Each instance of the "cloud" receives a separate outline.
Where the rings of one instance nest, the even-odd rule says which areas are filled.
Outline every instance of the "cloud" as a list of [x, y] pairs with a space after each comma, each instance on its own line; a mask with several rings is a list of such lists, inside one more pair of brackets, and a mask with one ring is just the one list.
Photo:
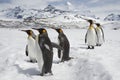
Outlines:
[[90, 3], [96, 3], [101, 0], [90, 0]]
[[10, 3], [12, 1], [10, 0], [0, 0], [0, 3]]
[[45, 1], [41, 0], [0, 0], [0, 9], [11, 8], [11, 7], [20, 6], [27, 8], [32, 8], [41, 9], [45, 8], [48, 4], [52, 4], [58, 8], [61, 9], [68, 9], [68, 7], [69, 5], [69, 8], [74, 9], [74, 10], [77, 9], [81, 11], [84, 10], [92, 10], [90, 11], [100, 13], [104, 12], [102, 13], [106, 12], [119, 11], [120, 13], [120, 7], [119, 3], [120, 5], [120, 0], [43, 0]]
[[[47, 5], [51, 3], [63, 1], [64, 0], [0, 0], [1, 4], [0, 2], [0, 8], [4, 8], [7, 7], [5, 8], [9, 7], [20, 6], [27, 8], [34, 8], [38, 9], [46, 7]], [[4, 1], [4, 5], [3, 3]]]

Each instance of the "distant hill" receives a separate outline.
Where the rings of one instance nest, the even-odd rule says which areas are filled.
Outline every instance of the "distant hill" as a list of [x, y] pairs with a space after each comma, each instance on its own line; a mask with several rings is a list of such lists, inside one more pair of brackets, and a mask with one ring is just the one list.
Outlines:
[[9, 8], [5, 10], [0, 11], [0, 16], [3, 16], [7, 18], [19, 19], [23, 19], [28, 17], [43, 18], [48, 18], [55, 17], [61, 15], [65, 15], [63, 14], [69, 13], [73, 14], [73, 12], [76, 16], [77, 14], [80, 15], [94, 18], [98, 18], [93, 14], [92, 13], [92, 12], [88, 10], [86, 11], [71, 11], [65, 10], [67, 11], [58, 9], [52, 5], [49, 5], [47, 6], [42, 10], [40, 9], [25, 9], [20, 6], [15, 7], [13, 8]]
[[106, 21], [120, 21], [120, 14], [112, 14], [114, 13], [110, 14], [106, 17], [103, 19]]

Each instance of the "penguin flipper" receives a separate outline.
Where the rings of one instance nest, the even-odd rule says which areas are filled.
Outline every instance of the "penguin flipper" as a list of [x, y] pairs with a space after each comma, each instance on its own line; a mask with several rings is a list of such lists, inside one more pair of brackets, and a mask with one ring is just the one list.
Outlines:
[[87, 41], [87, 34], [86, 32], [85, 39], [85, 44]]
[[103, 39], [105, 43], [104, 35], [104, 32], [102, 28], [101, 29], [103, 35]]
[[61, 50], [58, 49], [58, 58], [62, 57], [61, 56]]
[[52, 47], [56, 48], [60, 50], [63, 50], [62, 47], [57, 44], [53, 42], [50, 43], [52, 43]]
[[25, 52], [27, 57], [28, 55], [28, 45], [26, 45], [26, 51]]
[[97, 45], [97, 41], [99, 41], [98, 32], [97, 34], [97, 29], [95, 29], [96, 35], [96, 47]]

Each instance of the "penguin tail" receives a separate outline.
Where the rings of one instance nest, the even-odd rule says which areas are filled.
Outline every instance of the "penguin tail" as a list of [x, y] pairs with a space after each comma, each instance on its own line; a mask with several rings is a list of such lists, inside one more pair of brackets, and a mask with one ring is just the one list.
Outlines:
[[68, 57], [67, 59], [61, 61], [61, 62], [68, 61], [75, 58], [71, 57]]
[[74, 57], [69, 57], [69, 60], [74, 59]]

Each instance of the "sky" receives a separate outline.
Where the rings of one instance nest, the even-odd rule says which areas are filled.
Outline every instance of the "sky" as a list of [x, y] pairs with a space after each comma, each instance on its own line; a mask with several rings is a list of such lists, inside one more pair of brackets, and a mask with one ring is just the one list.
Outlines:
[[87, 9], [92, 11], [95, 12], [99, 13], [104, 12], [120, 12], [120, 0], [0, 0], [0, 10], [4, 10], [4, 9], [13, 7], [17, 6], [21, 6], [27, 8], [32, 8], [41, 9], [45, 8], [48, 4], [51, 4], [57, 7], [58, 8], [62, 9], [66, 9], [68, 8], [67, 4], [68, 5], [71, 7], [69, 8], [74, 10], [75, 9], [83, 10]]

